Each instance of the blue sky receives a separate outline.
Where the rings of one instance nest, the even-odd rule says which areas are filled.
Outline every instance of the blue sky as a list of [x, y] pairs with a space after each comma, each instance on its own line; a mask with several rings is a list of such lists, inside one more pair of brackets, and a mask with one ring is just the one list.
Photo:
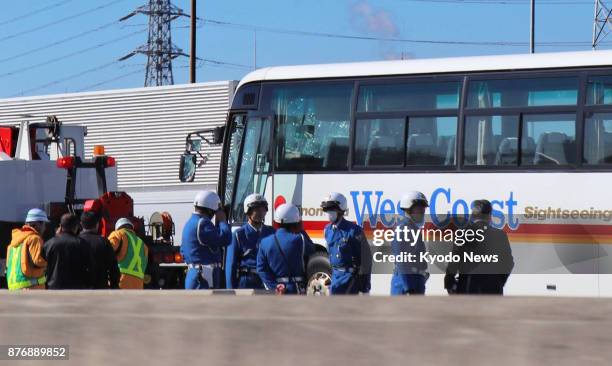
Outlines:
[[[277, 65], [358, 61], [408, 57], [418, 58], [469, 55], [520, 53], [528, 52], [529, 30], [529, 6], [527, 0], [483, 0], [466, 3], [438, 0], [198, 0], [198, 17], [241, 25], [217, 25], [200, 21], [198, 31], [198, 57], [230, 64], [220, 65], [206, 63], [198, 69], [198, 81], [239, 79], [254, 67]], [[23, 0], [2, 2], [4, 10], [0, 15], [0, 97], [139, 87], [143, 85], [145, 56], [139, 55], [120, 63], [115, 61], [146, 41], [146, 15], [137, 15], [120, 24], [111, 24], [148, 0]], [[593, 0], [536, 0], [536, 52], [571, 50], [588, 50], [592, 35]], [[375, 38], [435, 41], [486, 42], [521, 42], [525, 45], [510, 46], [396, 42], [287, 34], [281, 30], [301, 31]], [[173, 42], [187, 53], [189, 49], [188, 18], [173, 21]], [[174, 65], [175, 84], [188, 81], [187, 58], [178, 58]], [[189, 12], [190, 0], [174, 0], [174, 4]], [[580, 45], [537, 45], [543, 42], [569, 42], [584, 42]]]

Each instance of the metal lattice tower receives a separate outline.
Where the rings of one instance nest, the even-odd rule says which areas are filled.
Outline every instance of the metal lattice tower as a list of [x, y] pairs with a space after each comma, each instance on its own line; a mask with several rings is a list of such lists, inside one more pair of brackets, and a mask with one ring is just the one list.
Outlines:
[[609, 1], [599, 0], [595, 0], [594, 20], [593, 29], [593, 37], [592, 46], [595, 50], [602, 41], [612, 30], [612, 20], [611, 16], [612, 12], [612, 8], [609, 7], [606, 3]]
[[171, 22], [181, 16], [190, 17], [183, 10], [171, 4], [171, 0], [149, 0], [148, 4], [138, 8], [119, 20], [123, 21], [137, 14], [144, 14], [148, 16], [148, 39], [147, 44], [140, 46], [129, 54], [119, 59], [121, 61], [129, 58], [137, 54], [143, 54], [147, 56], [146, 72], [144, 86], [150, 86], [173, 85], [174, 83], [172, 68], [172, 60], [179, 56], [189, 56], [171, 42]]

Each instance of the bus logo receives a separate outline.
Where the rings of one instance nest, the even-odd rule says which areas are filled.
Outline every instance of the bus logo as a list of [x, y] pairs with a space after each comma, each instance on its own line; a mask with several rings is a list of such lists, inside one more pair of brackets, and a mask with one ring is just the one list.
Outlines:
[[[365, 191], [350, 191], [357, 222], [361, 227], [366, 220], [373, 229], [377, 224], [380, 221], [385, 227], [395, 226], [397, 217], [405, 215], [399, 206], [399, 202], [385, 197], [383, 191], [363, 190]], [[466, 222], [469, 215], [471, 202], [461, 198], [454, 198], [451, 193], [451, 188], [435, 188], [429, 198], [429, 213], [433, 224], [440, 227], [445, 227], [452, 222], [457, 224]], [[520, 225], [515, 211], [518, 204], [514, 196], [514, 192], [509, 192], [507, 199], [492, 199], [491, 202], [493, 207], [491, 227], [502, 228], [506, 225], [513, 231]], [[442, 206], [451, 208], [442, 208]]]

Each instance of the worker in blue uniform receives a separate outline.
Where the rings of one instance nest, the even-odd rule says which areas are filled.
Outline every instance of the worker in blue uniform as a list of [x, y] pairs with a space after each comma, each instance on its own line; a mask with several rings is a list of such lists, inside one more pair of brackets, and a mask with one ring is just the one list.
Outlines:
[[[407, 240], [400, 240], [396, 237], [391, 246], [392, 252], [395, 256], [406, 255], [412, 255], [413, 261], [409, 262], [396, 262], [394, 271], [391, 282], [391, 295], [421, 295], [425, 293], [425, 285], [429, 275], [427, 271], [427, 263], [421, 259], [421, 254], [427, 251], [421, 235], [410, 234]], [[424, 226], [425, 218], [425, 209], [429, 207], [427, 199], [423, 193], [416, 191], [411, 191], [403, 196], [400, 201], [400, 207], [405, 215], [399, 218], [398, 228], [402, 231], [406, 228], [414, 233], [419, 230]]]
[[274, 234], [262, 239], [257, 257], [257, 270], [267, 290], [275, 290], [278, 294], [306, 294], [306, 266], [307, 260], [314, 252], [314, 245], [308, 235], [303, 231], [299, 209], [293, 204], [282, 204], [275, 210], [274, 219], [279, 225], [279, 229]]
[[[218, 289], [222, 287], [223, 273], [222, 267], [223, 249], [231, 243], [231, 229], [226, 220], [226, 215], [222, 209], [219, 196], [214, 191], [202, 191], [196, 195], [194, 202], [195, 211], [184, 226], [180, 251], [188, 267], [185, 282], [185, 289]], [[215, 224], [211, 221], [215, 217]]]
[[254, 193], [246, 197], [243, 205], [245, 214], [247, 218], [248, 222], [244, 225], [233, 232], [231, 244], [227, 248], [225, 269], [226, 273], [226, 285], [228, 289], [236, 288], [243, 289], [264, 289], [263, 283], [257, 272], [257, 254], [262, 239], [270, 235], [274, 234], [275, 230], [270, 226], [264, 224], [265, 217], [268, 211], [268, 203], [264, 196], [258, 193]]
[[348, 294], [370, 293], [371, 255], [369, 245], [361, 227], [354, 223], [349, 221], [344, 218], [347, 208], [347, 198], [339, 192], [332, 192], [323, 199], [321, 207], [326, 214], [329, 222], [324, 229], [324, 234], [328, 249], [330, 263], [332, 267], [332, 276], [330, 290], [331, 295]]

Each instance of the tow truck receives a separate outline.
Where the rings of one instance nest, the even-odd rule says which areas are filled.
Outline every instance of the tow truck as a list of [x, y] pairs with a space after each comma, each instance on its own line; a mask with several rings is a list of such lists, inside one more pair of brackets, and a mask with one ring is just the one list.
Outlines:
[[[174, 243], [174, 224], [169, 212], [154, 213], [146, 224], [144, 218], [134, 216], [134, 201], [128, 194], [117, 190], [116, 159], [106, 154], [103, 146], [94, 146], [92, 159], [85, 159], [84, 141], [88, 129], [84, 126], [64, 125], [54, 116], [49, 116], [44, 123], [21, 122], [19, 126], [0, 126], [0, 175], [4, 180], [6, 189], [0, 191], [0, 201], [4, 207], [0, 211], [0, 276], [4, 276], [6, 248], [11, 239], [11, 230], [22, 225], [28, 209], [36, 207], [44, 209], [48, 214], [51, 224], [43, 235], [45, 240], [52, 237], [62, 215], [66, 213], [80, 214], [85, 211], [95, 211], [101, 219], [99, 233], [106, 237], [114, 230], [115, 221], [125, 216], [133, 222], [135, 230], [149, 248], [149, 258], [145, 280], [145, 288], [183, 288], [185, 271], [178, 248]], [[5, 287], [5, 277], [0, 282]]]

